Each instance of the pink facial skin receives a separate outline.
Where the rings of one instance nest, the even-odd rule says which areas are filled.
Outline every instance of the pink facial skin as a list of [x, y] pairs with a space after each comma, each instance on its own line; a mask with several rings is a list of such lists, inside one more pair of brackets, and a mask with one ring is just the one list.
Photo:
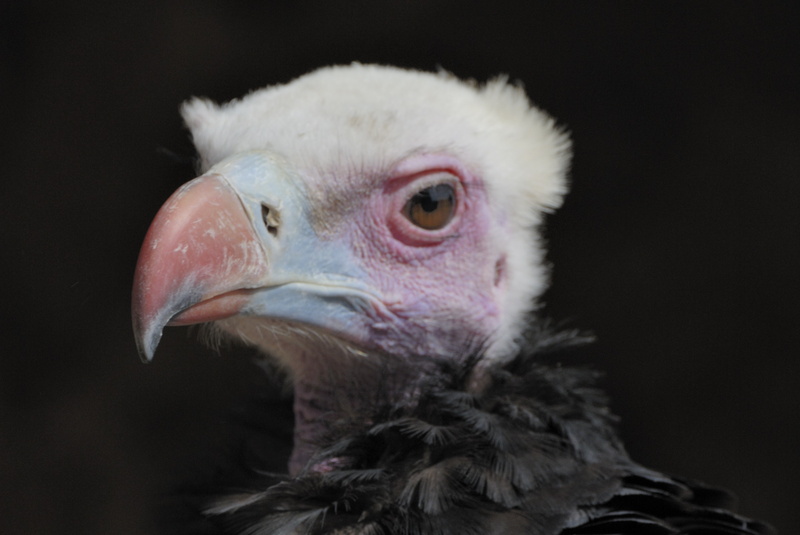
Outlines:
[[[499, 303], [504, 286], [502, 282], [503, 244], [492, 238], [499, 225], [488, 208], [487, 193], [482, 181], [450, 155], [435, 154], [412, 156], [394, 167], [387, 180], [364, 203], [364, 209], [347, 230], [351, 245], [370, 277], [369, 284], [383, 300], [392, 317], [374, 323], [371, 341], [384, 350], [397, 354], [453, 357], [453, 349], [472, 352], [490, 340], [500, 321]], [[426, 188], [443, 182], [451, 184], [456, 194], [455, 214], [445, 227], [435, 230], [425, 230], [413, 224], [403, 213], [403, 207], [413, 195]]]

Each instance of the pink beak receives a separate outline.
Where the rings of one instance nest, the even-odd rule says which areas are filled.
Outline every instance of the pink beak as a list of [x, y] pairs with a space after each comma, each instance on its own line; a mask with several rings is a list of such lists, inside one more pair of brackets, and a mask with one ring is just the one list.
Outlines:
[[177, 190], [160, 209], [149, 229], [142, 246], [134, 278], [132, 302], [133, 326], [139, 351], [143, 358], [151, 360], [165, 325], [183, 325], [218, 320], [237, 314], [248, 299], [249, 291], [263, 285], [268, 272], [267, 258], [252, 223], [252, 218], [234, 189], [220, 176], [212, 174], [194, 179]]

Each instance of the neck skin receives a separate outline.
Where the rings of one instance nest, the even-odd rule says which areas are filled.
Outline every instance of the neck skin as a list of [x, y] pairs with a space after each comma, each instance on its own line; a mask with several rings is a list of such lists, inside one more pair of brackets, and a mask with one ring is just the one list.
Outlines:
[[331, 433], [339, 422], [367, 427], [372, 424], [374, 416], [384, 407], [403, 405], [412, 408], [418, 403], [421, 391], [442, 380], [441, 366], [429, 359], [390, 357], [384, 355], [354, 354], [346, 349], [326, 347], [306, 347], [292, 355], [291, 366], [294, 378], [294, 408], [295, 418], [294, 445], [288, 471], [293, 477], [304, 470], [326, 472], [345, 466], [349, 460], [345, 458], [330, 458], [309, 466], [308, 462], [320, 449], [328, 445]]

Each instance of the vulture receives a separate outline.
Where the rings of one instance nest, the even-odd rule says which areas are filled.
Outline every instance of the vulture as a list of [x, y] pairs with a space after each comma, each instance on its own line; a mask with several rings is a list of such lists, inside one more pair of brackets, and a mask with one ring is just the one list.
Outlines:
[[595, 534], [770, 534], [770, 526], [732, 513], [730, 494], [696, 482], [645, 468], [630, 459], [616, 431], [616, 421], [592, 371], [558, 365], [559, 354], [587, 338], [578, 333], [555, 330], [537, 311], [537, 298], [546, 286], [548, 271], [540, 235], [543, 216], [558, 207], [565, 192], [571, 141], [549, 116], [532, 106], [522, 89], [501, 77], [479, 85], [444, 72], [430, 73], [376, 65], [353, 64], [318, 69], [287, 84], [264, 88], [222, 105], [194, 97], [181, 110], [198, 152], [199, 176], [179, 188], [157, 213], [142, 245], [134, 279], [132, 312], [137, 347], [145, 360], [153, 358], [164, 327], [206, 323], [211, 337], [229, 337], [259, 349], [292, 386], [294, 419], [292, 452], [285, 473], [272, 473], [255, 463], [233, 482], [214, 477], [216, 487], [192, 494], [197, 518], [186, 530], [193, 533], [385, 535], [394, 534]]

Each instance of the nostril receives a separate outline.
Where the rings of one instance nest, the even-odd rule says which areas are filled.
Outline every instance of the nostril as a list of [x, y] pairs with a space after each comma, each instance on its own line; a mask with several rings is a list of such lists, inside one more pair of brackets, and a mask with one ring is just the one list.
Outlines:
[[273, 236], [277, 236], [279, 224], [280, 224], [278, 212], [267, 205], [262, 203], [262, 219], [266, 227], [267, 232]]

